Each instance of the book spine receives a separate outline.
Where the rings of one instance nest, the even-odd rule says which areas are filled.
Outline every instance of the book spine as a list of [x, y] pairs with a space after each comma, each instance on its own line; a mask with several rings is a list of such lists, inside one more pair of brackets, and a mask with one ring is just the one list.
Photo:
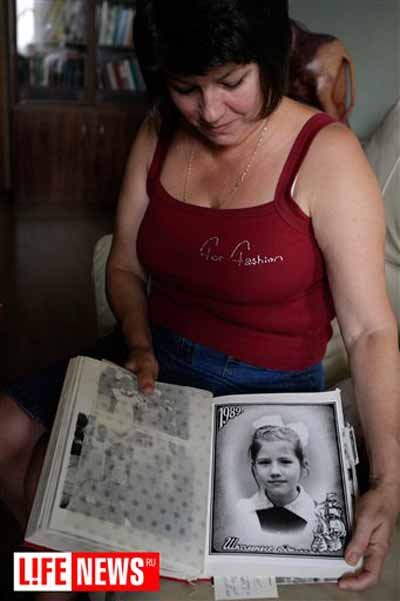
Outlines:
[[113, 62], [113, 67], [115, 75], [117, 82], [117, 89], [119, 90], [123, 90], [124, 88], [124, 81], [122, 73], [120, 68], [120, 64], [119, 62], [115, 62], [114, 64]]
[[121, 19], [121, 17], [123, 9], [118, 5], [117, 7], [115, 20], [114, 23], [113, 38], [112, 45], [114, 46], [118, 46], [118, 38]]
[[129, 88], [129, 82], [126, 75], [123, 61], [121, 61], [115, 64], [118, 75], [119, 85], [119, 89], [122, 90], [128, 90]]
[[126, 24], [127, 12], [128, 12], [126, 8], [122, 8], [124, 9], [121, 9], [119, 14], [116, 33], [116, 45], [119, 46], [123, 46], [124, 44], [124, 35]]
[[126, 79], [127, 83], [127, 87], [130, 91], [134, 91], [135, 89], [135, 82], [130, 68], [130, 64], [128, 59], [123, 60], [123, 67], [124, 75]]
[[128, 13], [126, 21], [126, 26], [124, 38], [124, 46], [127, 47], [133, 47], [134, 43], [133, 42], [133, 24], [135, 13], [135, 12], [131, 7], [128, 11]]
[[114, 6], [111, 7], [110, 12], [107, 35], [106, 44], [112, 46], [114, 41], [114, 34], [118, 7], [114, 5]]
[[103, 86], [99, 88], [102, 89], [111, 90], [112, 86], [106, 63], [105, 65], [104, 63], [99, 69], [100, 74], [98, 79], [102, 82]]
[[137, 89], [140, 93], [146, 90], [146, 86], [140, 67], [137, 59], [132, 59], [135, 75], [135, 79], [137, 83]]
[[134, 84], [134, 90], [138, 90], [138, 80], [137, 80], [135, 67], [133, 63], [133, 59], [129, 59], [128, 61], [129, 67]]
[[111, 85], [111, 89], [113, 90], [117, 90], [118, 88], [118, 84], [116, 76], [114, 71], [113, 64], [109, 61], [106, 65], [106, 70], [108, 77], [108, 79]]
[[107, 30], [109, 14], [109, 6], [107, 0], [103, 0], [101, 7], [99, 10], [100, 14], [99, 35], [99, 45], [106, 45], [107, 35]]

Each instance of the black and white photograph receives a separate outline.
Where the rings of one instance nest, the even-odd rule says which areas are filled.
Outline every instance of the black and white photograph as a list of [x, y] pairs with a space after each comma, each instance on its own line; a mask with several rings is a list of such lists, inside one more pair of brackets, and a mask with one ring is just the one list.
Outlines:
[[106, 362], [99, 379], [94, 411], [107, 414], [107, 419], [111, 418], [124, 424], [127, 430], [139, 426], [151, 427], [172, 436], [176, 436], [183, 439], [188, 439], [188, 419], [187, 400], [181, 389], [165, 385], [162, 391], [156, 389], [150, 394], [145, 395], [138, 392], [136, 383], [131, 373], [115, 365]]
[[331, 557], [342, 558], [350, 533], [350, 517], [347, 510], [344, 474], [334, 404], [251, 404], [234, 403], [217, 406], [215, 417], [215, 437], [210, 546], [210, 553], [240, 553]]
[[80, 412], [76, 422], [74, 439], [71, 445], [69, 463], [60, 506], [68, 510], [90, 515], [120, 524], [124, 521], [123, 510], [125, 494], [121, 495], [122, 487], [128, 485], [128, 480], [130, 469], [130, 456], [128, 450], [120, 440], [121, 435], [93, 415], [86, 415]]
[[76, 421], [74, 437], [70, 450], [69, 462], [60, 503], [60, 508], [132, 530], [137, 528], [156, 533], [162, 531], [165, 537], [175, 540], [187, 540], [191, 533], [195, 500], [192, 475], [193, 465], [185, 447], [170, 439], [155, 440], [156, 433], [132, 428], [124, 432], [113, 422], [105, 422], [95, 415], [86, 415], [80, 411]]

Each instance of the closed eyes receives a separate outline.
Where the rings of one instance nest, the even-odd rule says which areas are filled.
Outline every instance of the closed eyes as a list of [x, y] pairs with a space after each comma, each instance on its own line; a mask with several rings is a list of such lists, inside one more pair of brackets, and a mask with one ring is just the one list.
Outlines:
[[[263, 466], [265, 465], [269, 465], [272, 463], [271, 461], [267, 459], [263, 459], [263, 460], [256, 461], [256, 464], [259, 465]], [[289, 465], [293, 463], [293, 460], [289, 459], [281, 459], [280, 458], [279, 463], [286, 465]]]
[[[198, 90], [198, 86], [187, 86], [187, 87], [179, 85], [175, 83], [169, 83], [170, 87], [177, 93], [183, 95], [189, 95], [193, 93]], [[245, 77], [243, 75], [239, 80], [233, 81], [223, 81], [219, 82], [222, 87], [226, 89], [231, 90], [239, 88], [243, 81]]]

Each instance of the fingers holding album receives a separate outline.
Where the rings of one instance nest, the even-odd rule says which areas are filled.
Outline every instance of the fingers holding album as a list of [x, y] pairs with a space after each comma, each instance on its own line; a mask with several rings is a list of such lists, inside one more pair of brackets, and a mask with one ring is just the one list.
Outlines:
[[381, 576], [384, 562], [390, 547], [390, 543], [398, 511], [388, 502], [390, 498], [386, 491], [378, 488], [371, 490], [361, 498], [356, 518], [356, 528], [353, 536], [347, 548], [345, 556], [347, 562], [353, 566], [362, 558], [363, 562], [360, 570], [350, 575], [344, 576], [339, 583], [340, 588], [348, 590], [361, 591], [376, 585], [379, 581]]
[[144, 393], [152, 393], [154, 390], [156, 380], [158, 376], [159, 367], [153, 351], [149, 349], [135, 349], [130, 351], [130, 352], [124, 366], [135, 374], [137, 378], [139, 390]]

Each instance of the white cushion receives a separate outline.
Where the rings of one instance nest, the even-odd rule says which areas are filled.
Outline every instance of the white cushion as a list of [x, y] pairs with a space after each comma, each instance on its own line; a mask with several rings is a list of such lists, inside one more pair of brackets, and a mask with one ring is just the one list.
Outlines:
[[332, 323], [333, 333], [327, 347], [323, 362], [325, 377], [325, 383], [327, 387], [330, 387], [340, 379], [345, 378], [349, 373], [348, 358], [336, 318]]
[[101, 237], [97, 242], [94, 249], [92, 269], [92, 278], [94, 282], [95, 292], [96, 310], [98, 333], [101, 337], [111, 332], [115, 324], [115, 319], [109, 305], [106, 293], [106, 263], [110, 252], [112, 240], [112, 235], [108, 234]]
[[400, 324], [400, 99], [392, 108], [375, 131], [365, 147], [365, 152], [378, 179], [383, 194], [385, 211], [386, 229], [385, 260], [385, 266], [389, 296], [398, 321]]

